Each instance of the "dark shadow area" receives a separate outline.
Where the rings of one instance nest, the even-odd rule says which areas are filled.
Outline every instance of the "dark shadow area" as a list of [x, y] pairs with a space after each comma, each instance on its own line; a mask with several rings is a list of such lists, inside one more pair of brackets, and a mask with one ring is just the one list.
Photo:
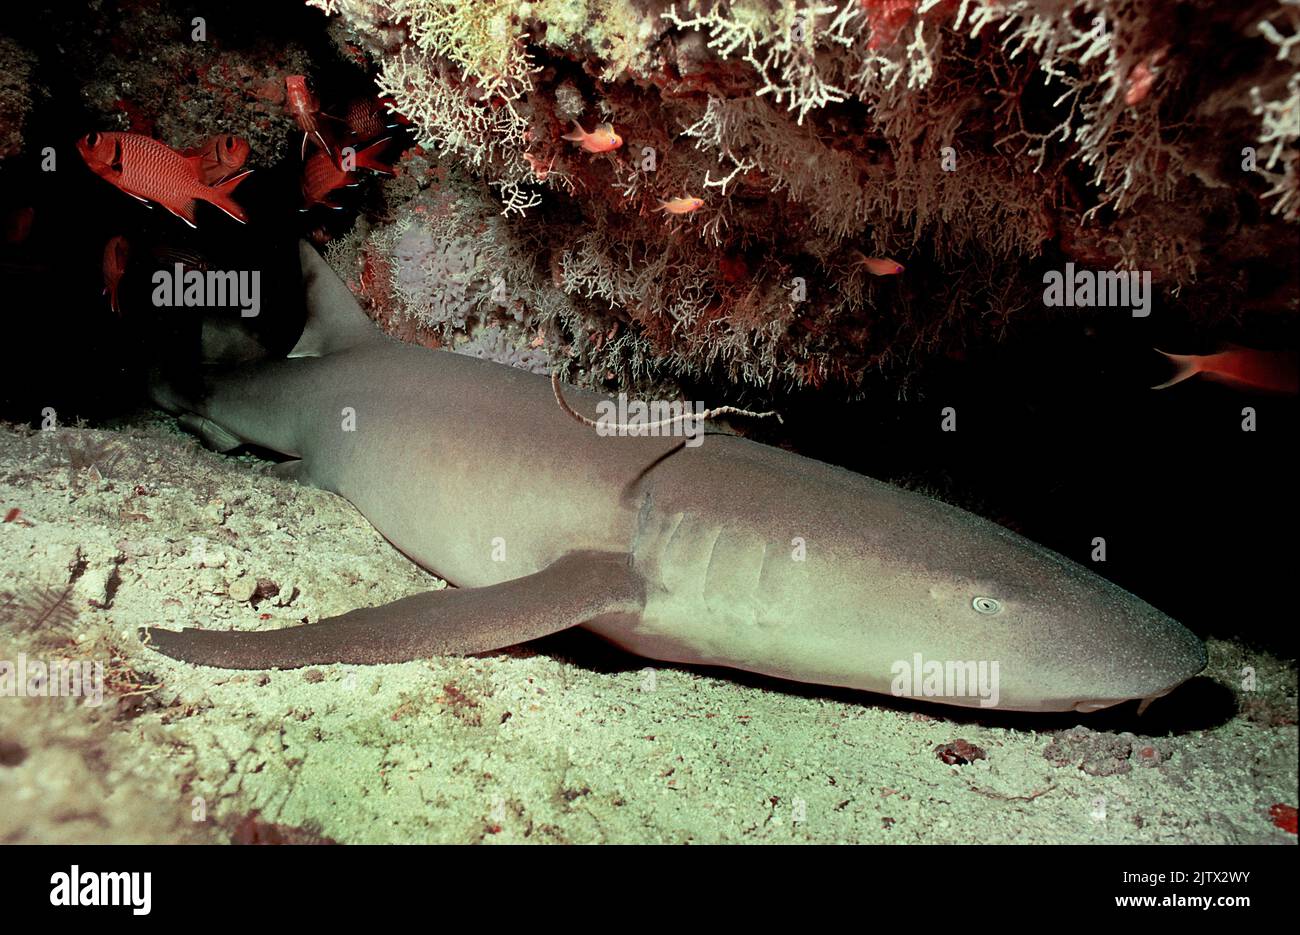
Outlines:
[[1158, 737], [1211, 729], [1232, 719], [1238, 712], [1237, 700], [1231, 691], [1203, 676], [1192, 679], [1163, 698], [1156, 699], [1140, 716], [1136, 700], [1093, 713], [1038, 713], [974, 709], [845, 688], [828, 687], [792, 682], [744, 671], [704, 666], [671, 665], [631, 655], [585, 631], [569, 630], [540, 639], [512, 652], [537, 652], [561, 658], [594, 673], [609, 675], [640, 671], [645, 668], [674, 669], [706, 675], [753, 688], [793, 696], [923, 715], [957, 725], [972, 725], [1048, 733], [1080, 725], [1096, 731], [1128, 731], [1140, 736]]

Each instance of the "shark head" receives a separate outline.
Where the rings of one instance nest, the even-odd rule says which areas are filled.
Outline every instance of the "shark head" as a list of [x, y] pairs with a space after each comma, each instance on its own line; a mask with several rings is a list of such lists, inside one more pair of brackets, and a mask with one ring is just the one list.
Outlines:
[[939, 626], [918, 631], [932, 634], [926, 650], [946, 666], [949, 660], [982, 662], [997, 675], [995, 707], [1008, 710], [1092, 712], [1138, 698], [1143, 708], [1201, 671], [1207, 663], [1204, 643], [1176, 620], [1094, 572], [1001, 527], [958, 511], [943, 518], [945, 549], [921, 549], [906, 558], [914, 562], [902, 578], [918, 590], [915, 614], [927, 616]]
[[870, 661], [872, 687], [878, 685], [882, 668], [888, 666], [891, 692], [948, 703], [1005, 710], [1092, 712], [1135, 699], [1144, 706], [1199, 673], [1207, 663], [1204, 643], [1176, 620], [1094, 572], [1011, 531], [956, 508], [900, 490], [895, 496], [906, 509], [906, 520], [895, 523], [888, 543], [882, 543], [878, 528], [864, 530], [871, 567], [861, 582], [841, 582], [857, 594], [858, 607], [871, 608], [859, 622]]
[[[729, 635], [726, 654], [714, 646], [693, 647], [696, 657], [806, 683], [830, 684], [978, 709], [1086, 713], [1132, 700], [1147, 701], [1162, 696], [1202, 670], [1207, 660], [1202, 641], [1172, 618], [1094, 572], [1011, 531], [946, 503], [810, 460], [772, 454], [743, 440], [715, 439], [699, 449], [714, 472], [730, 471], [732, 486], [710, 490], [708, 503], [682, 477], [660, 490], [672, 521], [672, 547], [659, 549], [662, 580], [688, 594], [702, 594], [712, 631]], [[787, 530], [797, 547], [783, 547], [772, 530]], [[677, 517], [712, 517], [696, 530]], [[745, 522], [715, 520], [721, 514], [746, 517]], [[687, 560], [707, 570], [692, 577]], [[670, 657], [689, 660], [691, 654], [678, 648]]]

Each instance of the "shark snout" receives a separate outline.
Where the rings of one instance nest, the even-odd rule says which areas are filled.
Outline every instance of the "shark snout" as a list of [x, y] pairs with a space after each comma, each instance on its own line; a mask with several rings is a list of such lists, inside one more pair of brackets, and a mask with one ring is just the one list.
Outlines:
[[1114, 680], [1102, 696], [1081, 699], [1072, 706], [1073, 711], [1085, 713], [1096, 711], [1132, 700], [1139, 700], [1139, 714], [1153, 701], [1168, 694], [1204, 670], [1207, 663], [1206, 649], [1202, 641], [1176, 621], [1161, 615], [1165, 637], [1155, 649], [1127, 660], [1129, 664], [1120, 672], [1115, 674]]

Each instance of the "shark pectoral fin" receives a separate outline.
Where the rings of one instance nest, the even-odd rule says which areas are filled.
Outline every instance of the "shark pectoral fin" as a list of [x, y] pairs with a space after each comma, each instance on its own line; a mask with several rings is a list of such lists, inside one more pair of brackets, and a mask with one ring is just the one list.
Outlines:
[[318, 623], [262, 632], [208, 631], [190, 628], [179, 631], [148, 628], [152, 648], [181, 661], [230, 669], [290, 668], [336, 663], [367, 664], [392, 663], [440, 655], [464, 655], [485, 652], [535, 639], [609, 614], [638, 614], [644, 607], [644, 585], [626, 553], [572, 552], [534, 574], [487, 587], [426, 592], [377, 607], [359, 609]]
[[268, 474], [279, 479], [308, 486], [320, 486], [312, 481], [304, 459], [292, 459], [275, 464], [267, 470]]

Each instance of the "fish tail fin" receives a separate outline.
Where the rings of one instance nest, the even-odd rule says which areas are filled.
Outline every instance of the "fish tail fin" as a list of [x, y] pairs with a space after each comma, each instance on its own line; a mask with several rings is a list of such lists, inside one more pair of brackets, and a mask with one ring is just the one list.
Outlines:
[[355, 152], [355, 166], [387, 174], [393, 174], [393, 167], [379, 157], [386, 145], [392, 137], [384, 137]]
[[1184, 381], [1197, 374], [1201, 369], [1201, 359], [1195, 355], [1177, 355], [1155, 349], [1157, 353], [1162, 355], [1175, 364], [1177, 369], [1172, 377], [1164, 382], [1151, 388], [1156, 390], [1163, 389]]
[[582, 140], [587, 134], [579, 122], [576, 119], [572, 121], [574, 127], [573, 131], [560, 137], [564, 140], [577, 142]]
[[231, 198], [231, 191], [250, 174], [252, 169], [233, 176], [209, 188], [204, 196], [207, 201], [241, 223], [247, 223], [247, 216], [244, 210]]

